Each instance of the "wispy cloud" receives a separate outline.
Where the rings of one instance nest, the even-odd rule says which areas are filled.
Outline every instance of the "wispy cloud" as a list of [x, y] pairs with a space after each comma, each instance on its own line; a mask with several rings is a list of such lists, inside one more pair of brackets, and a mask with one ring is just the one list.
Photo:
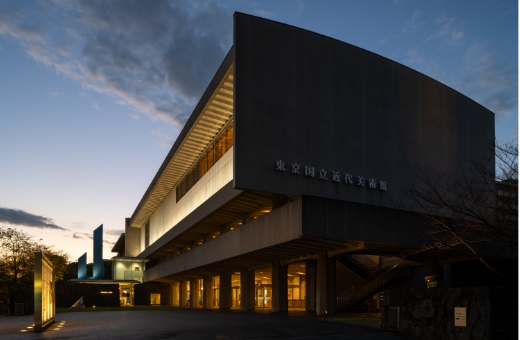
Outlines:
[[172, 131], [164, 129], [165, 128], [157, 128], [159, 129], [152, 130], [152, 133], [158, 137], [158, 139], [157, 143], [163, 147], [168, 149], [172, 147], [174, 139], [174, 134], [173, 136]]
[[483, 105], [495, 113], [499, 116], [508, 116], [512, 114], [516, 114], [518, 107], [518, 81], [517, 79], [518, 73], [516, 65], [509, 65], [495, 52], [488, 49], [485, 43], [481, 42], [473, 45], [468, 49], [464, 57], [463, 64], [463, 70], [464, 78], [456, 84], [455, 88]]
[[63, 96], [63, 93], [58, 89], [53, 90], [55, 91], [50, 92], [50, 96], [55, 97]]
[[411, 48], [406, 52], [406, 56], [405, 60], [406, 64], [423, 73], [445, 84], [449, 85], [452, 80], [452, 75], [444, 69], [438, 64], [434, 61], [430, 59], [425, 57], [415, 48]]
[[401, 32], [404, 33], [408, 31], [414, 31], [418, 29], [421, 23], [420, 19], [422, 15], [422, 12], [418, 10], [414, 10], [412, 13], [411, 18], [404, 23], [403, 28]]
[[109, 235], [113, 235], [118, 236], [123, 233], [124, 233], [124, 230], [114, 230], [108, 229], [110, 230], [105, 230], [105, 234]]
[[76, 239], [93, 239], [93, 235], [92, 234], [76, 232], [74, 233], [73, 233], [72, 237]]
[[47, 217], [31, 214], [22, 210], [18, 210], [5, 208], [0, 207], [0, 222], [5, 222], [11, 224], [29, 227], [44, 229], [50, 229], [69, 230], [58, 226], [54, 224], [52, 219]]
[[271, 18], [272, 17], [274, 13], [263, 9], [256, 9], [255, 12], [255, 14], [261, 17], [267, 18]]
[[455, 18], [449, 17], [445, 14], [438, 15], [434, 21], [436, 28], [435, 32], [430, 35], [426, 40], [436, 39], [440, 39], [442, 47], [456, 46], [460, 45], [464, 41], [465, 35], [464, 31], [460, 30], [460, 25], [456, 24]]
[[94, 109], [99, 110], [100, 110], [99, 104], [97, 102], [93, 102], [91, 105]]
[[0, 35], [6, 35], [18, 41], [32, 59], [50, 68], [57, 73], [80, 83], [84, 88], [115, 97], [119, 104], [131, 106], [155, 120], [159, 119], [177, 126], [182, 126], [232, 44], [232, 28], [231, 11], [214, 2], [182, 1], [115, 1], [92, 0], [91, 1], [35, 2], [28, 6], [20, 2], [13, 2], [8, 5], [3, 1], [0, 5]]

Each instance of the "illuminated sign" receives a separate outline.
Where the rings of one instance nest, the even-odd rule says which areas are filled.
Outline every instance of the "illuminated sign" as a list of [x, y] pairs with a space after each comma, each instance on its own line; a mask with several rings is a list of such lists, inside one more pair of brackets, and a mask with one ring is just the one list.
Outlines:
[[34, 328], [35, 332], [41, 332], [44, 328], [55, 320], [55, 281], [52, 263], [48, 260], [42, 252], [34, 252], [34, 262], [35, 266], [34, 273]]

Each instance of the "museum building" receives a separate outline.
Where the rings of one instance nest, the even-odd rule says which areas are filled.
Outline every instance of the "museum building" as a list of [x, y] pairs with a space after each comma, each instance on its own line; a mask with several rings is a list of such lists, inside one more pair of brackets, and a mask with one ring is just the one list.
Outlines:
[[[291, 309], [334, 313], [340, 301], [350, 305], [369, 298], [391, 283], [412, 287], [419, 273], [424, 286], [424, 275], [445, 273], [444, 284], [449, 286], [449, 264], [463, 259], [459, 253], [421, 252], [405, 261], [397, 258], [422, 246], [424, 242], [401, 230], [412, 221], [418, 226], [420, 219], [413, 219], [414, 213], [399, 209], [395, 202], [409, 203], [405, 191], [415, 183], [417, 170], [434, 177], [446, 176], [454, 180], [462, 178], [476, 160], [493, 155], [488, 146], [494, 142], [494, 114], [472, 100], [439, 82], [407, 67], [358, 47], [315, 33], [280, 23], [235, 12], [233, 45], [214, 76], [126, 225], [117, 251], [126, 257], [147, 259], [144, 281], [169, 283], [171, 288], [167, 303], [183, 307], [255, 309], [268, 308], [275, 312]], [[379, 277], [380, 284], [365, 287]]]

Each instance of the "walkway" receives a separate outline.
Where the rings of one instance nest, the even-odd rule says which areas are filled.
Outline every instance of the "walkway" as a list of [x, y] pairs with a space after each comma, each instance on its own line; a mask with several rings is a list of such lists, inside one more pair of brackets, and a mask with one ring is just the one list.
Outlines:
[[198, 339], [254, 339], [292, 339], [305, 340], [332, 339], [387, 340], [410, 339], [398, 333], [383, 332], [373, 329], [327, 321], [317, 317], [301, 314], [297, 316], [213, 310], [158, 310], [156, 311], [127, 311], [58, 313], [56, 321], [42, 333], [34, 333], [30, 327], [33, 322], [33, 315], [0, 319], [0, 339], [123, 339]]

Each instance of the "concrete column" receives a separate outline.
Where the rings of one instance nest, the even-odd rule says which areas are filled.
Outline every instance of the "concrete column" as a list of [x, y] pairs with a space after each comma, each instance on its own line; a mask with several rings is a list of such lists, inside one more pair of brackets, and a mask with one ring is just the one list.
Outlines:
[[191, 279], [189, 281], [190, 292], [189, 297], [189, 301], [188, 305], [191, 309], [192, 308], [197, 305], [196, 304], [195, 302], [196, 300], [196, 287], [195, 289], [196, 283], [195, 285], [196, 281], [197, 280]]
[[288, 303], [287, 298], [287, 266], [281, 266], [279, 261], [273, 261], [272, 270], [272, 311], [274, 312], [287, 311], [287, 307]]
[[251, 310], [254, 310], [255, 308], [255, 296], [257, 293], [257, 291], [255, 283], [255, 271], [253, 270], [251, 271], [249, 271], [249, 305]]
[[203, 278], [203, 295], [204, 293], [203, 300], [203, 308], [211, 308], [213, 300], [212, 277], [206, 276], [204, 277]]
[[227, 309], [231, 308], [232, 303], [231, 286], [231, 274], [227, 273], [221, 273], [220, 276], [220, 286], [219, 293], [220, 291], [219, 304], [219, 308], [222, 309]]
[[180, 302], [179, 300], [180, 296], [179, 291], [180, 287], [180, 283], [179, 282], [175, 282], [171, 284], [172, 294], [172, 306], [180, 306]]
[[335, 314], [336, 309], [335, 279], [336, 274], [335, 267], [335, 259], [329, 259], [326, 251], [317, 253], [316, 298], [316, 315], [323, 315], [326, 310], [329, 315]]
[[242, 310], [246, 310], [250, 309], [249, 306], [249, 297], [248, 299], [250, 287], [249, 286], [249, 273], [247, 269], [248, 268], [242, 268], [240, 272], [240, 309]]
[[336, 258], [328, 258], [327, 261], [327, 309], [328, 315], [332, 315], [336, 313], [337, 304], [336, 293]]
[[306, 263], [306, 310], [314, 312], [316, 309], [316, 260], [307, 260]]
[[187, 296], [186, 285], [185, 281], [180, 281], [179, 284], [179, 306], [182, 307], [186, 307]]

